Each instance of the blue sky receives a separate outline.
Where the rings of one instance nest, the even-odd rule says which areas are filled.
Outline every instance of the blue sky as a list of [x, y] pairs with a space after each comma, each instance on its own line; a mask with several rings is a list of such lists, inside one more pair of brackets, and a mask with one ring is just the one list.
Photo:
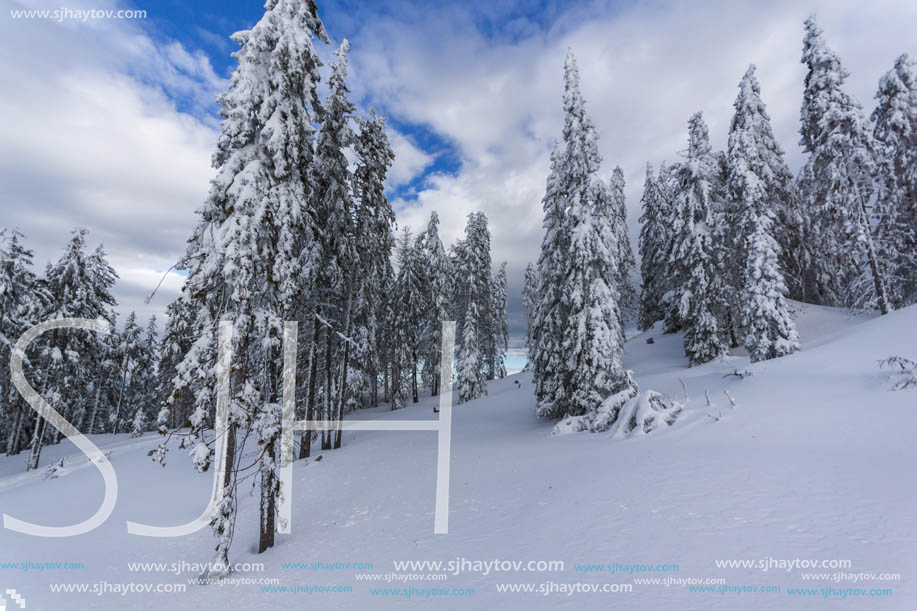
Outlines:
[[[228, 78], [236, 65], [231, 53], [238, 47], [229, 37], [235, 32], [251, 27], [263, 14], [263, 5], [259, 2], [219, 2], [211, 0], [191, 3], [174, 0], [160, 0], [154, 3], [131, 3], [134, 8], [146, 8], [151, 16], [141, 24], [164, 45], [176, 40], [187, 49], [194, 49], [205, 53], [217, 75]], [[454, 143], [423, 124], [412, 123], [408, 118], [398, 116], [382, 102], [368, 95], [356, 101], [365, 109], [375, 105], [377, 110], [388, 117], [390, 125], [431, 157], [430, 163], [405, 183], [390, 185], [390, 197], [411, 201], [430, 174], [454, 175], [461, 169], [461, 160]], [[425, 11], [425, 3], [401, 3], [399, 11], [394, 10], [394, 5], [370, 4], [363, 2], [326, 2], [319, 5], [319, 13], [332, 39], [331, 45], [318, 44], [319, 52], [330, 61], [329, 54], [343, 36], [350, 36], [352, 45], [360, 45], [360, 35], [352, 36], [346, 32], [357, 32], [372, 20], [373, 15], [392, 15], [402, 11]], [[541, 3], [528, 3], [523, 7], [511, 7], [508, 3], [505, 11], [481, 13], [474, 17], [475, 26], [490, 37], [514, 36], [513, 23], [521, 19], [544, 18], [555, 10]], [[198, 108], [185, 96], [167, 91], [180, 110], [193, 114], [204, 120], [208, 119], [202, 111], [215, 117], [217, 110], [216, 102], [205, 109]]]
[[[900, 0], [778, 0], [767, 2], [723, 0], [520, 2], [318, 1], [319, 11], [333, 44], [317, 46], [326, 60], [343, 37], [351, 39], [350, 84], [354, 99], [364, 112], [372, 105], [388, 118], [388, 132], [397, 157], [389, 178], [389, 191], [400, 225], [419, 230], [436, 210], [446, 244], [460, 238], [468, 212], [484, 210], [490, 221], [494, 262], [508, 261], [512, 349], [519, 354], [524, 326], [520, 295], [524, 265], [537, 257], [541, 236], [541, 206], [550, 150], [561, 129], [562, 63], [568, 47], [576, 54], [582, 77], [582, 89], [598, 132], [604, 178], [619, 164], [626, 176], [630, 233], [635, 244], [645, 164], [677, 160], [685, 147], [687, 117], [702, 110], [715, 147], [724, 147], [737, 84], [750, 63], [755, 63], [774, 129], [793, 170], [802, 164], [798, 127], [804, 69], [799, 60], [804, 18], [816, 11], [829, 45], [839, 53], [851, 76], [845, 85], [870, 113], [878, 80], [901, 52], [915, 53], [913, 32], [917, 30], [917, 3]], [[219, 127], [214, 98], [226, 88], [233, 65], [231, 33], [252, 26], [264, 11], [261, 2], [148, 0], [0, 0], [0, 117], [0, 226], [20, 228], [35, 250], [38, 267], [58, 257], [71, 229], [78, 224], [90, 229], [90, 243], [102, 242], [121, 278], [115, 291], [124, 312], [135, 308], [141, 317], [162, 312], [181, 287], [182, 276], [170, 272], [152, 303], [143, 300], [182, 252], [213, 173], [210, 162]], [[59, 9], [62, 5], [72, 9], [143, 9], [147, 19], [56, 22], [10, 18], [14, 9]]]

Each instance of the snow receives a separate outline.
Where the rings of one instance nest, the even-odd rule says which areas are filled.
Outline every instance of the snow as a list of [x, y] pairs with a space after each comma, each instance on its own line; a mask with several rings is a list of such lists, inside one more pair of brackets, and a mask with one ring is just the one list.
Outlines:
[[[644, 391], [655, 390], [678, 402], [688, 401], [674, 425], [637, 438], [614, 440], [611, 432], [550, 435], [554, 422], [537, 419], [530, 372], [490, 382], [487, 396], [453, 408], [449, 535], [433, 535], [437, 435], [426, 432], [355, 431], [345, 433], [343, 448], [294, 464], [293, 532], [264, 554], [257, 555], [258, 494], [241, 485], [240, 516], [230, 557], [233, 562], [264, 562], [265, 572], [239, 571], [234, 578], [277, 577], [284, 586], [352, 586], [352, 593], [262, 593], [260, 585], [189, 586], [186, 594], [62, 594], [50, 592], [49, 583], [187, 583], [192, 573], [130, 572], [127, 562], [207, 562], [215, 542], [207, 528], [185, 538], [151, 539], [127, 535], [125, 520], [161, 526], [182, 524], [197, 517], [207, 502], [212, 473], [195, 473], [175, 448], [165, 469], [146, 456], [160, 441], [155, 434], [132, 440], [128, 434], [89, 436], [109, 456], [120, 481], [118, 503], [107, 523], [88, 535], [58, 539], [36, 538], [0, 529], [0, 562], [83, 562], [82, 570], [0, 570], [3, 588], [15, 588], [32, 609], [385, 609], [400, 608], [473, 609], [907, 609], [917, 596], [915, 489], [911, 469], [917, 455], [917, 396], [911, 391], [890, 392], [889, 371], [880, 369], [877, 362], [894, 354], [914, 358], [917, 306], [876, 318], [791, 302], [803, 349], [794, 355], [753, 364], [740, 352], [688, 369], [680, 334], [663, 335], [660, 325], [627, 340], [623, 361]], [[102, 499], [102, 477], [68, 440], [42, 451], [42, 469], [24, 474], [26, 455], [0, 458], [0, 511], [11, 516], [46, 525], [74, 524], [93, 515]], [[626, 583], [655, 574], [576, 573], [573, 564], [678, 564], [677, 578], [725, 578], [729, 586], [781, 586], [781, 593], [710, 594], [689, 592], [687, 587], [637, 584], [630, 593], [525, 594], [496, 592], [498, 583]], [[355, 579], [355, 573], [392, 574], [395, 560], [456, 560], [563, 560], [564, 572], [466, 572], [439, 582], [368, 582]], [[717, 569], [716, 559], [850, 559], [849, 573], [900, 573], [901, 581], [828, 583], [802, 580], [803, 570]], [[475, 588], [474, 597], [431, 597], [418, 602], [369, 594], [375, 588]], [[893, 596], [832, 598], [787, 596], [787, 588], [892, 587]], [[431, 419], [434, 397], [399, 411], [363, 410], [353, 417], [392, 420]], [[280, 568], [283, 562], [372, 562], [372, 570], [297, 570]], [[44, 466], [64, 458], [66, 469], [57, 479], [43, 479]], [[747, 370], [753, 375], [742, 378], [728, 374]], [[724, 391], [736, 398], [733, 409]]]

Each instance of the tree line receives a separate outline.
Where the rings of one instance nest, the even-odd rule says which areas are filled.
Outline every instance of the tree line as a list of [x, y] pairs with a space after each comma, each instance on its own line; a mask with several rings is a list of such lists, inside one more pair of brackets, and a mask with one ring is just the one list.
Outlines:
[[[486, 394], [486, 380], [506, 376], [507, 322], [506, 266], [492, 269], [488, 223], [484, 213], [469, 213], [464, 237], [447, 250], [439, 235], [439, 219], [435, 212], [417, 236], [404, 228], [396, 238], [394, 212], [385, 192], [385, 177], [394, 159], [382, 116], [360, 113], [348, 95], [348, 40], [343, 41], [327, 74], [328, 94], [321, 100], [316, 88], [323, 71], [314, 43], [330, 41], [312, 0], [271, 0], [254, 28], [235, 34], [237, 65], [227, 91], [218, 98], [222, 123], [213, 163], [217, 172], [178, 267], [188, 275], [180, 296], [170, 304], [160, 339], [153, 320], [141, 331], [130, 314], [110, 338], [76, 331], [54, 331], [37, 340], [26, 369], [31, 384], [83, 432], [159, 431], [165, 439], [150, 455], [163, 464], [173, 439], [190, 454], [196, 470], [213, 468], [217, 333], [220, 320], [232, 322], [232, 360], [224, 494], [211, 526], [217, 539], [214, 566], [226, 567], [235, 526], [240, 484], [249, 480], [260, 489], [259, 552], [273, 546], [277, 495], [282, 494], [278, 477], [283, 322], [298, 321], [296, 419], [335, 422], [350, 410], [387, 403], [394, 409], [419, 400], [422, 391], [438, 394], [442, 320], [457, 320], [457, 386], [461, 402]], [[1, 340], [7, 357], [11, 342], [34, 323], [55, 317], [115, 318], [111, 289], [117, 277], [101, 250], [85, 253], [86, 230], [76, 230], [63, 258], [40, 278], [30, 271], [31, 253], [21, 245], [21, 235], [13, 232], [3, 247]], [[30, 469], [37, 467], [42, 444], [59, 441], [3, 380], [0, 427], [15, 454], [31, 439]], [[341, 446], [341, 431], [305, 431], [300, 435], [298, 457], [309, 458], [315, 446], [327, 451]]]
[[[860, 104], [843, 88], [847, 73], [812, 16], [805, 23], [802, 63], [807, 66], [801, 110], [800, 142], [808, 157], [797, 177], [790, 170], [772, 129], [753, 64], [740, 80], [726, 151], [714, 151], [700, 111], [688, 120], [688, 146], [683, 159], [655, 170], [647, 163], [639, 239], [641, 289], [637, 305], [639, 329], [646, 330], [661, 321], [666, 332], [683, 332], [685, 354], [691, 366], [707, 362], [742, 344], [754, 362], [784, 356], [799, 349], [799, 340], [788, 301], [889, 311], [917, 302], [917, 64], [903, 54], [879, 81], [875, 109], [867, 120]], [[604, 430], [614, 422], [621, 406], [638, 392], [636, 383], [622, 365], [624, 316], [634, 299], [628, 276], [634, 264], [626, 229], [622, 175], [616, 170], [608, 182], [601, 180], [596, 132], [581, 95], [575, 59], [569, 52], [565, 67], [564, 126], [561, 142], [555, 147], [543, 202], [545, 232], [537, 265], [527, 266], [522, 299], [528, 313], [526, 344], [536, 389], [537, 415], [548, 418], [588, 417], [591, 430]]]

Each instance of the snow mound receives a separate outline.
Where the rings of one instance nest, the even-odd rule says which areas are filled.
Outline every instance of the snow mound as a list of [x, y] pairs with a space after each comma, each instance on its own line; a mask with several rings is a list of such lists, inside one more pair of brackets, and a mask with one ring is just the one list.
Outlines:
[[598, 432], [610, 431], [610, 437], [617, 439], [644, 436], [660, 428], [667, 428], [674, 425], [683, 406], [679, 403], [668, 400], [661, 393], [651, 390], [640, 393], [635, 389], [627, 389], [609, 397], [605, 400], [595, 414], [574, 416], [567, 416], [555, 425], [551, 432], [552, 435], [565, 435], [587, 431]]
[[652, 390], [648, 390], [633, 398], [626, 403], [620, 411], [617, 420], [611, 428], [611, 437], [617, 439], [642, 436], [646, 435], [657, 429], [667, 428], [674, 425], [682, 408], [681, 404], [666, 399], [662, 394]]

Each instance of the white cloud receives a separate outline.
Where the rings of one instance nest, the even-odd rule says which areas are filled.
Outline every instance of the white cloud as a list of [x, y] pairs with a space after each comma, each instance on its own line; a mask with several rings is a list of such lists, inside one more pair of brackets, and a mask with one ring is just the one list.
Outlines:
[[[211, 177], [210, 158], [217, 135], [212, 125], [177, 111], [170, 95], [185, 99], [189, 108], [198, 109], [211, 103], [225, 83], [215, 75], [206, 56], [187, 51], [177, 43], [158, 44], [131, 23], [120, 20], [87, 21], [12, 20], [0, 14], [0, 51], [5, 59], [0, 66], [0, 80], [6, 85], [0, 108], [4, 126], [0, 133], [0, 196], [3, 202], [0, 225], [18, 227], [27, 237], [39, 268], [58, 258], [74, 225], [90, 228], [89, 245], [103, 244], [121, 278], [114, 290], [122, 311], [136, 309], [139, 315], [161, 314], [180, 288], [180, 276], [172, 272], [150, 305], [143, 301], [182, 252], [195, 220], [194, 210], [203, 202]], [[104, 9], [101, 2], [89, 8]]]
[[[687, 117], [703, 109], [715, 146], [724, 146], [737, 83], [749, 63], [756, 62], [764, 99], [792, 166], [799, 167], [798, 116], [804, 70], [799, 62], [803, 18], [816, 10], [830, 45], [838, 51], [851, 74], [847, 86], [870, 111], [877, 80], [913, 42], [917, 5], [909, 2], [726, 2], [645, 2], [621, 4], [599, 0], [573, 5], [549, 4], [550, 20], [516, 17], [497, 39], [481, 35], [475, 19], [493, 7], [463, 3], [441, 5], [435, 10], [387, 10], [370, 3], [350, 19], [355, 31], [330, 33], [351, 38], [351, 84], [355, 98], [407, 123], [425, 125], [452, 145], [462, 164], [457, 174], [430, 175], [415, 200], [395, 202], [400, 224], [420, 229], [433, 209], [440, 213], [444, 241], [460, 238], [468, 211], [484, 210], [490, 218], [495, 262], [509, 260], [511, 302], [517, 314], [523, 264], [537, 257], [541, 236], [541, 201], [551, 145], [561, 132], [562, 62], [569, 45], [579, 61], [586, 104], [599, 131], [606, 177], [618, 163], [626, 174], [633, 238], [645, 162], [673, 161], [685, 146]], [[117, 293], [125, 308], [145, 308], [142, 300], [183, 249], [208, 186], [217, 121], [178, 113], [174, 102], [199, 117], [225, 85], [203, 53], [169, 42], [159, 43], [130, 21], [108, 20], [82, 23], [8, 19], [0, 17], [0, 81], [6, 86], [0, 105], [4, 126], [0, 133], [0, 225], [20, 226], [38, 253], [38, 265], [58, 256], [72, 225], [89, 226], [93, 242], [103, 241], [123, 278]], [[425, 150], [391, 127], [389, 133], [397, 158], [389, 178], [392, 185], [406, 184], [430, 166], [438, 152]], [[181, 280], [172, 274], [151, 307], [164, 307]], [[107, 8], [105, 0], [70, 8]]]
[[393, 11], [367, 19], [365, 31], [352, 35], [352, 62], [361, 78], [355, 88], [401, 120], [423, 123], [455, 144], [464, 165], [456, 176], [435, 176], [412, 202], [400, 202], [399, 221], [419, 230], [433, 209], [442, 217], [444, 240], [460, 236], [467, 211], [485, 210], [492, 224], [494, 261], [509, 260], [511, 303], [518, 309], [524, 262], [536, 259], [542, 235], [540, 206], [552, 143], [562, 133], [562, 65], [567, 47], [572, 47], [578, 61], [587, 105], [599, 132], [606, 177], [619, 164], [626, 174], [631, 235], [636, 248], [636, 221], [646, 162], [674, 161], [686, 147], [686, 121], [694, 111], [703, 110], [715, 146], [724, 147], [738, 82], [750, 62], [757, 65], [764, 99], [792, 167], [799, 167], [802, 155], [796, 143], [804, 67], [800, 63], [804, 18], [816, 11], [829, 43], [840, 54], [851, 76], [846, 85], [870, 112], [877, 81], [901, 52], [910, 51], [917, 22], [917, 4], [902, 1], [863, 3], [836, 1], [755, 3], [724, 1], [702, 2], [643, 2], [617, 6], [601, 1], [566, 9], [546, 30], [526, 21], [503, 38], [487, 39], [474, 27], [473, 4], [427, 12]]
[[434, 161], [435, 157], [421, 150], [407, 137], [395, 130], [388, 129], [387, 133], [395, 158], [392, 166], [387, 176], [387, 180], [390, 185], [396, 187], [408, 183], [422, 172]]

